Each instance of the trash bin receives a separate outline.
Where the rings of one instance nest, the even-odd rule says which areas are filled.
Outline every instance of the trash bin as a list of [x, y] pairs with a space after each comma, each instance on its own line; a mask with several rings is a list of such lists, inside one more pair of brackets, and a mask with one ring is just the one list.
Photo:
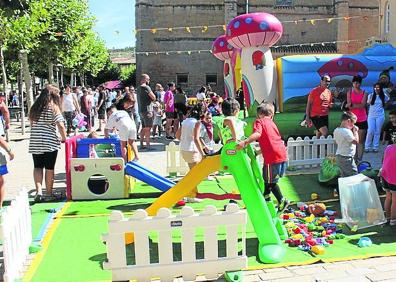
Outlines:
[[354, 176], [346, 177], [338, 179], [341, 210], [343, 220], [351, 229], [356, 230], [385, 223], [386, 221], [378, 193], [374, 180], [362, 174], [359, 174]]

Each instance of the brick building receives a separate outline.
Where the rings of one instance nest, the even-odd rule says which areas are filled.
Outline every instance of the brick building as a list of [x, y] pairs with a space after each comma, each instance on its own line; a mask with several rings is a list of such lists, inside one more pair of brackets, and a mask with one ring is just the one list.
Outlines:
[[[149, 73], [153, 83], [159, 82], [164, 85], [171, 80], [184, 87], [189, 94], [195, 93], [201, 85], [211, 84], [214, 91], [223, 94], [222, 63], [207, 51], [175, 54], [152, 54], [146, 55], [145, 52], [156, 52], [198, 50], [210, 50], [213, 40], [218, 36], [224, 33], [223, 25], [228, 23], [233, 17], [246, 12], [247, 5], [246, 0], [136, 0], [136, 30], [147, 29], [182, 27], [193, 27], [188, 30], [184, 28], [146, 31], [136, 32], [136, 48], [137, 78], [142, 73]], [[290, 21], [284, 24], [284, 33], [273, 52], [274, 57], [293, 54], [322, 53], [352, 53], [358, 51], [364, 46], [366, 39], [375, 36], [379, 36], [379, 9], [378, 0], [351, 0], [347, 1], [337, 0], [248, 0], [248, 6], [249, 12], [266, 12], [276, 15], [281, 22]], [[203, 32], [201, 28], [192, 28], [196, 26], [212, 26], [219, 25]], [[343, 20], [335, 20], [311, 21], [311, 19], [323, 19], [341, 17]], [[361, 40], [360, 42], [340, 43], [331, 43], [335, 41], [346, 41], [349, 40]], [[331, 42], [326, 44], [298, 45], [313, 42]], [[295, 20], [306, 20], [296, 24]], [[350, 18], [354, 16], [363, 16], [359, 18]]]

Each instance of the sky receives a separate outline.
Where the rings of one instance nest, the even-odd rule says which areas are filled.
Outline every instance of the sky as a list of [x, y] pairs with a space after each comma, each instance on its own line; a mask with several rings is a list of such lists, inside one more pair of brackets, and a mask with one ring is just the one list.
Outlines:
[[89, 7], [91, 12], [96, 18], [96, 23], [94, 29], [106, 43], [106, 47], [110, 49], [117, 48], [131, 47], [135, 46], [135, 36], [133, 31], [135, 27], [135, 0], [89, 0]]

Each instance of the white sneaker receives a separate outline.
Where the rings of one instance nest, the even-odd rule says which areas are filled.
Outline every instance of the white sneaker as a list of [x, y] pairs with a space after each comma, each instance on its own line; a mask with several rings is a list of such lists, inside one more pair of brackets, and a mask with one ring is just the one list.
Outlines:
[[305, 118], [300, 124], [301, 127], [307, 127], [307, 124]]
[[186, 197], [185, 200], [186, 203], [198, 203], [202, 202], [202, 199], [189, 197]]

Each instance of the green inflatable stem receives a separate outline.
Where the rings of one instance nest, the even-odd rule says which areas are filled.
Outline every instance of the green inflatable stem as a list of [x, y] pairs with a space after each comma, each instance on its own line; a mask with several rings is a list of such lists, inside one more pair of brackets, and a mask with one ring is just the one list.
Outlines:
[[[263, 197], [262, 192], [264, 185], [260, 170], [253, 149], [249, 144], [245, 150], [236, 150], [236, 143], [232, 142], [224, 145], [221, 154], [221, 162], [222, 168], [232, 174], [240, 191], [241, 197], [245, 204], [249, 216], [259, 241], [259, 246], [258, 255], [261, 262], [266, 263], [278, 263], [282, 261], [285, 255], [285, 249], [280, 238], [280, 234], [283, 236], [284, 229], [275, 226], [274, 222], [277, 221], [275, 210], [273, 206], [269, 209], [266, 202]], [[270, 209], [272, 209], [272, 216]]]

